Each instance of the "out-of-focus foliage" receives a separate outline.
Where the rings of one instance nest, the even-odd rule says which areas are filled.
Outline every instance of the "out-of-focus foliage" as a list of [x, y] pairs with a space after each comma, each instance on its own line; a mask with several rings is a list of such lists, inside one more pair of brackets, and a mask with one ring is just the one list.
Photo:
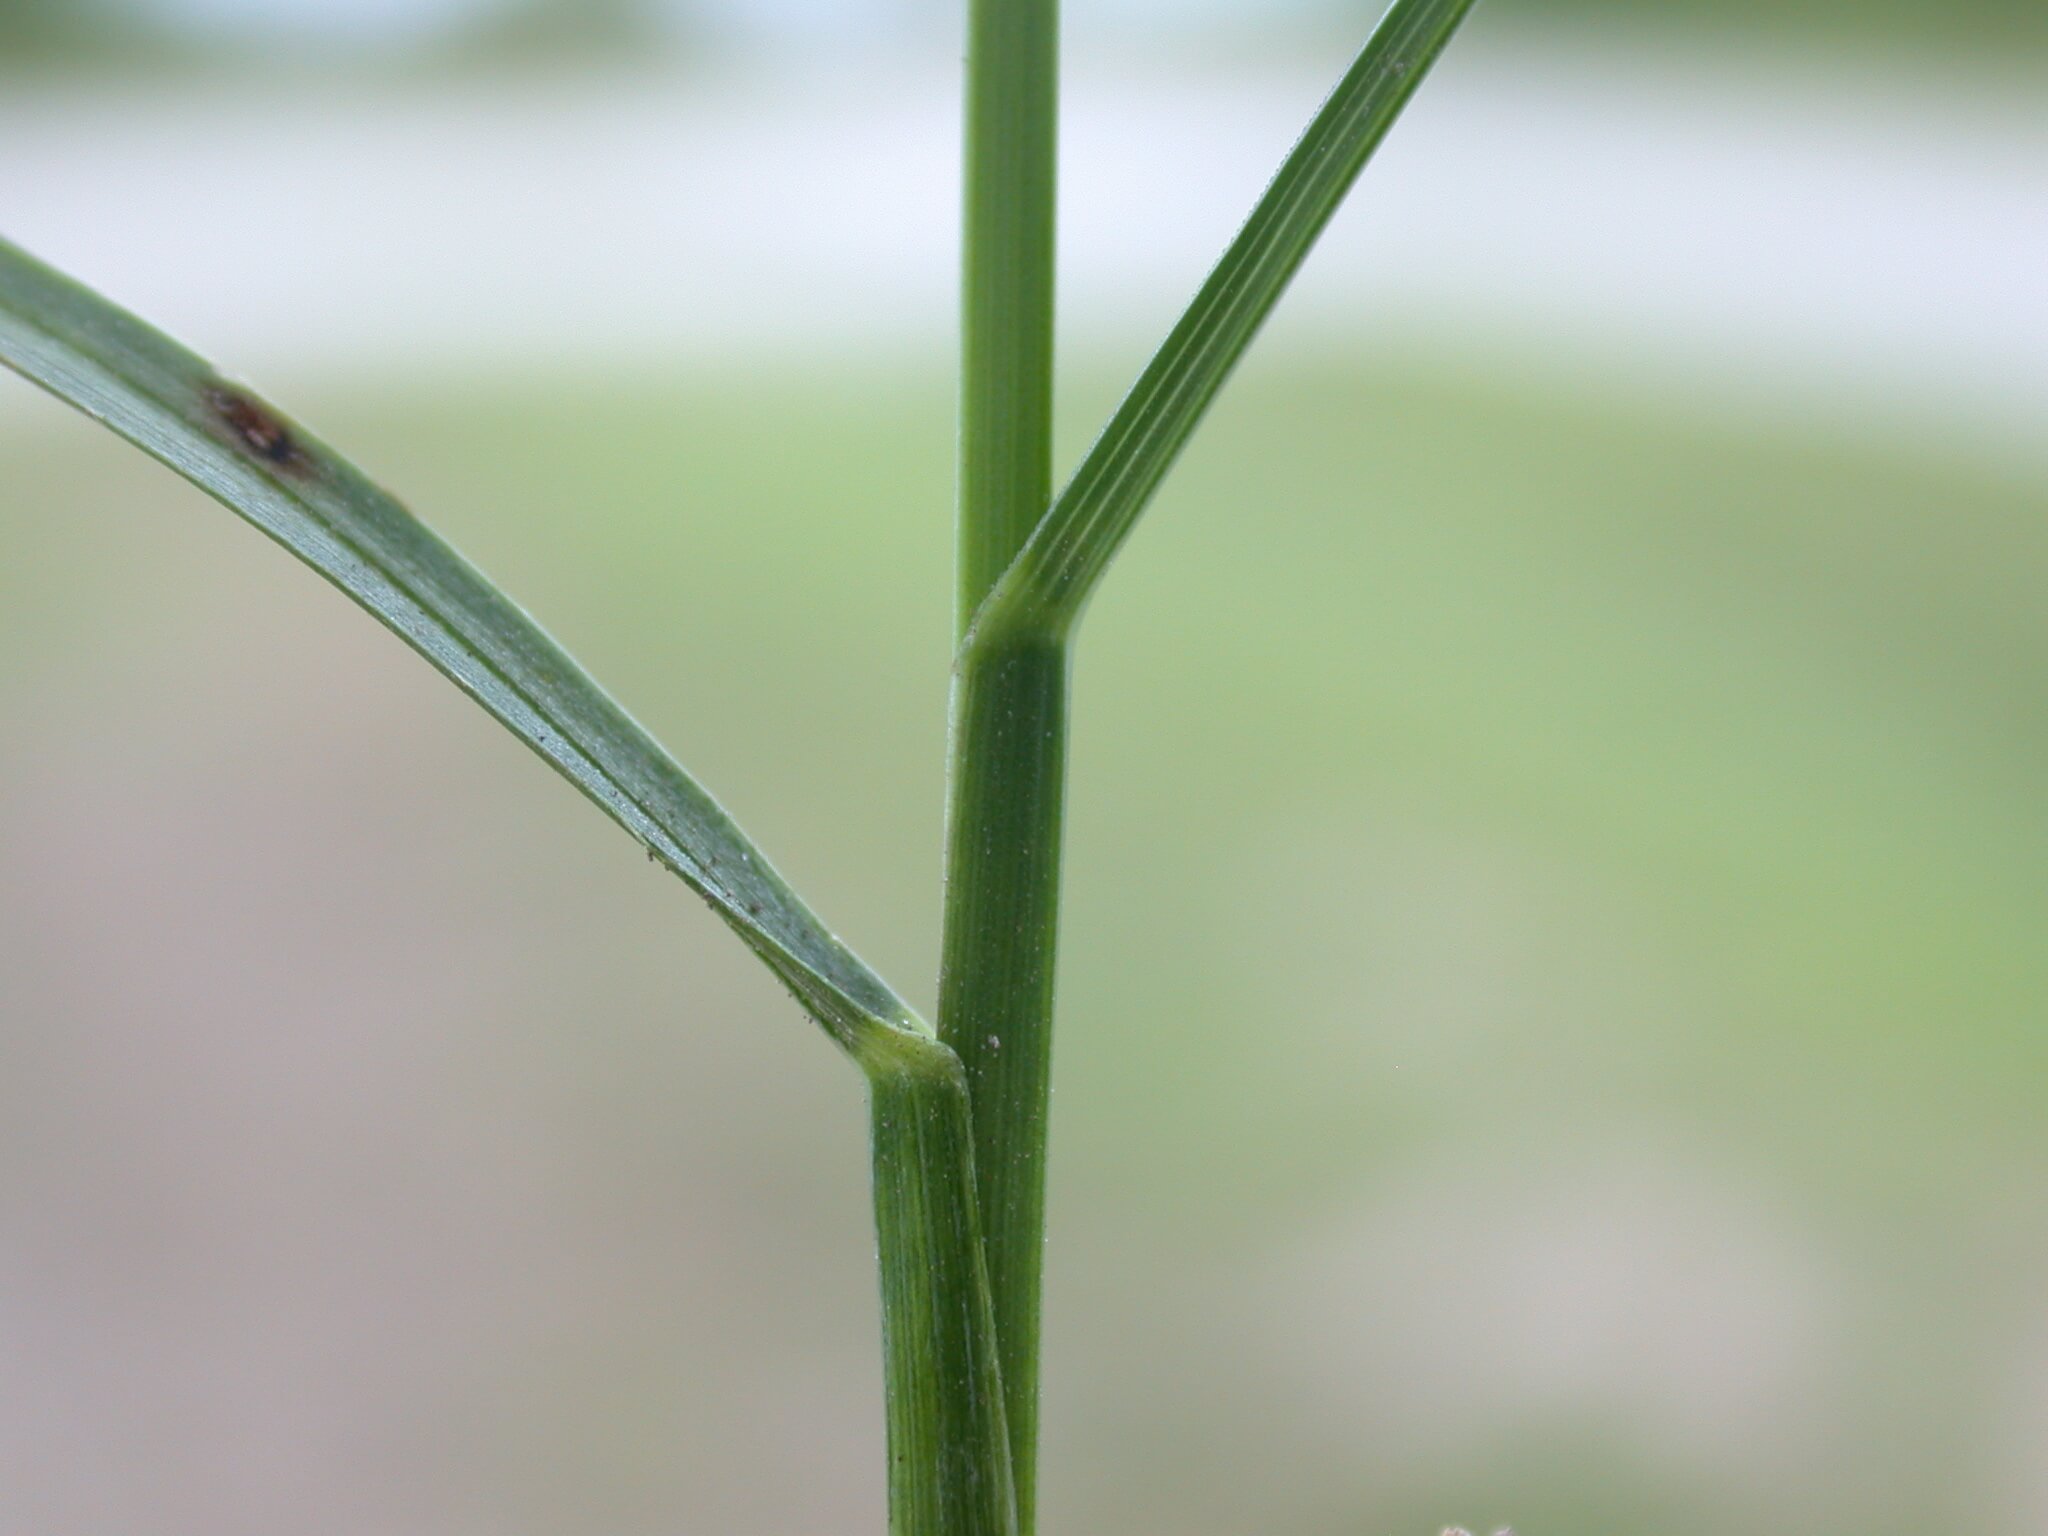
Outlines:
[[1723, 31], [1748, 33], [1762, 40], [1833, 36], [1849, 43], [1931, 39], [1953, 47], [1990, 47], [2019, 39], [2048, 40], [2048, 7], [2031, 0], [1946, 0], [1938, 5], [1915, 0], [1493, 0], [1494, 13], [1533, 18], [1563, 16], [1640, 24], [1661, 21], [1708, 25]]
[[[343, 0], [316, 7], [319, 22], [296, 0], [88, 0], [0, 0], [0, 64], [12, 58], [214, 55], [235, 43], [316, 57], [459, 56], [638, 54], [653, 46], [680, 51], [734, 34], [799, 42], [808, 28], [840, 37], [866, 29], [883, 39], [947, 38], [959, 25], [955, 0], [842, 0], [810, 17], [803, 6], [744, 0], [482, 0], [470, 11], [421, 0], [417, 19], [396, 4], [361, 5], [357, 24]], [[2035, 0], [1950, 0], [1937, 6], [1917, 0], [1490, 0], [1487, 13], [1500, 21], [1536, 24], [1563, 19], [1629, 30], [1674, 26], [1769, 44], [1828, 42], [1854, 48], [1932, 44], [1954, 52], [2048, 44], [2048, 7]], [[1337, 26], [1356, 31], [1384, 8], [1379, 0], [1213, 0], [1197, 5], [1151, 0], [1092, 0], [1072, 8], [1074, 22], [1153, 34], [1164, 29], [1183, 36], [1215, 31], [1276, 42]], [[356, 45], [337, 55], [331, 43], [342, 34]]]
[[89, 13], [89, 8], [59, 0], [0, 0], [0, 50], [8, 51], [32, 49], [64, 42], [79, 43], [98, 34], [104, 38], [106, 17]]
[[0, 0], [0, 64], [140, 60], [221, 65], [267, 55], [320, 64], [542, 56], [557, 59], [594, 55], [629, 56], [656, 45], [684, 47], [696, 39], [687, 8], [652, 5], [643, 0], [479, 0], [475, 5], [420, 4], [410, 13], [397, 3], [352, 7], [343, 0], [305, 8], [290, 0], [245, 0], [233, 5], [197, 0]]

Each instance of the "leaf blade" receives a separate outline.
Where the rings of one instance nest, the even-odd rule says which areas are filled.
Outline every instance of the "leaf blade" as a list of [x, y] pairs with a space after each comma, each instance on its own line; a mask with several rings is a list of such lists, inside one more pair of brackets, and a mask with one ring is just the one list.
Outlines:
[[1474, 4], [1474, 0], [1395, 0], [1352, 66], [1305, 131], [1247, 220], [1058, 496], [980, 607], [962, 647], [987, 634], [1066, 633], [1202, 417], [1385, 135]]
[[843, 1047], [862, 1056], [878, 1029], [930, 1036], [929, 1027], [809, 909], [718, 804], [520, 608], [398, 502], [332, 450], [182, 346], [13, 245], [0, 239], [0, 361], [127, 439], [217, 499], [320, 572], [467, 693], [697, 891]]

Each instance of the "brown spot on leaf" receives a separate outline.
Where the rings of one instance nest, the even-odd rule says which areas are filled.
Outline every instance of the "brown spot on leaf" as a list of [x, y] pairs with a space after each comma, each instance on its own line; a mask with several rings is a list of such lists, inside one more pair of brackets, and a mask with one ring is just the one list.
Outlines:
[[204, 391], [207, 403], [244, 449], [274, 465], [302, 470], [307, 464], [307, 456], [284, 421], [265, 404], [248, 395], [225, 386], [215, 385]]

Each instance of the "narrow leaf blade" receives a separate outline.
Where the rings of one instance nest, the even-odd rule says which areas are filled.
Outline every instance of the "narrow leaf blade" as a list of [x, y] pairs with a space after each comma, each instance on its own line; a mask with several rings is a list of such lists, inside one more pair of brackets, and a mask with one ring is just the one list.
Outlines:
[[1255, 209], [1076, 471], [982, 605], [967, 638], [1007, 631], [1062, 633], [1071, 625], [1168, 470], [1373, 153], [1471, 8], [1475, 0], [1396, 0], [1351, 68], [1300, 139]]
[[272, 537], [333, 582], [490, 712], [702, 896], [844, 1047], [861, 1055], [877, 1030], [930, 1034], [929, 1028], [811, 912], [717, 803], [524, 612], [391, 496], [250, 391], [125, 311], [0, 239], [0, 361], [133, 442]]

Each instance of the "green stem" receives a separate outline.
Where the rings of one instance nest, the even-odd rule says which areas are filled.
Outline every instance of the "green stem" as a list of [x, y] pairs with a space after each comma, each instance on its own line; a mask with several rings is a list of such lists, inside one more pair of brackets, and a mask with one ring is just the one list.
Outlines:
[[880, 1262], [888, 1437], [890, 1530], [893, 1536], [1015, 1536], [1017, 1528], [1004, 1408], [975, 1192], [972, 1136], [965, 1078], [956, 1056], [938, 1043], [899, 1038], [864, 1058], [870, 1085], [874, 1190]]
[[1058, 41], [1058, 0], [970, 0], [967, 49], [958, 622], [961, 630], [1049, 506], [1052, 489], [1052, 384]]
[[1033, 1530], [1040, 1299], [1044, 1221], [1045, 1159], [1065, 750], [1066, 656], [1063, 644], [1038, 640], [1001, 651], [976, 651], [963, 658], [954, 689], [954, 750], [944, 954], [939, 1005], [942, 1033], [966, 1066], [972, 1099], [982, 1222], [1007, 1406], [1021, 1532]]
[[[1061, 645], [1037, 641], [962, 655], [953, 690], [948, 807], [946, 907], [938, 1029], [965, 1066], [971, 1100], [982, 1223], [1001, 1365], [1020, 1533], [1033, 1531], [1046, 1120], [1065, 753], [1065, 654]], [[957, 611], [961, 632], [1050, 504], [1058, 0], [969, 0], [961, 443]]]

